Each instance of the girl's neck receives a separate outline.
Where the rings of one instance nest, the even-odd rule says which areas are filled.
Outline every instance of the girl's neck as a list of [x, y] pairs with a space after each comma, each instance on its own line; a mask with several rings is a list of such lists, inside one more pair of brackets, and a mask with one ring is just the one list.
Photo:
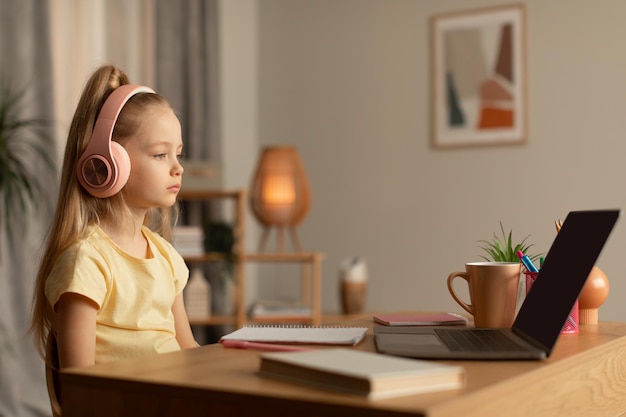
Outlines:
[[148, 249], [148, 243], [142, 231], [142, 223], [138, 222], [131, 222], [117, 221], [114, 219], [101, 222], [100, 227], [114, 243], [127, 253], [138, 258], [145, 258], [149, 256]]

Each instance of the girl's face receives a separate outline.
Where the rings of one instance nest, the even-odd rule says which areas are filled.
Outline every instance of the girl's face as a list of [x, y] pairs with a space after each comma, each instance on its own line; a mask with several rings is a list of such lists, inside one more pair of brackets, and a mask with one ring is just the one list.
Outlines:
[[129, 155], [131, 167], [130, 174], [128, 181], [122, 190], [126, 202], [132, 209], [147, 210], [154, 207], [169, 207], [174, 204], [181, 186], [183, 170], [180, 161], [183, 146], [180, 122], [170, 108], [164, 106], [153, 108], [147, 112], [137, 134], [125, 141], [124, 146]]

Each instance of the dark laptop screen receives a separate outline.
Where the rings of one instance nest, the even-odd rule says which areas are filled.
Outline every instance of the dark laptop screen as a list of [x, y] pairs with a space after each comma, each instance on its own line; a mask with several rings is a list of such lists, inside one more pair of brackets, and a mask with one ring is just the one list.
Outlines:
[[620, 210], [601, 210], [570, 212], [546, 256], [545, 261], [533, 285], [520, 310], [513, 326], [514, 331], [520, 331], [541, 344], [550, 353], [571, 310], [585, 283], [586, 279], [595, 263], [620, 214]]

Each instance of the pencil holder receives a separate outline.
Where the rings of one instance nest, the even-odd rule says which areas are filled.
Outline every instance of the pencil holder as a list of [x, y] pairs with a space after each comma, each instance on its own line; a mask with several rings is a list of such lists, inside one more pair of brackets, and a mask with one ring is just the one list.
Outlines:
[[[563, 334], [577, 334], [579, 331], [579, 304], [577, 299], [571, 311], [566, 320], [561, 332]], [[526, 295], [529, 292], [533, 284], [537, 277], [538, 273], [534, 272], [525, 271]]]

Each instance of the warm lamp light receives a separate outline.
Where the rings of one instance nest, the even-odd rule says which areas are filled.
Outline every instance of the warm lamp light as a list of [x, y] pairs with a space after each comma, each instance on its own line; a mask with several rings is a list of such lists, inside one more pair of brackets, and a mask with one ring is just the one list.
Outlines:
[[300, 157], [295, 147], [285, 146], [274, 146], [263, 149], [256, 169], [251, 188], [250, 197], [252, 211], [259, 221], [264, 227], [260, 241], [259, 250], [264, 252], [271, 227], [277, 228], [278, 236], [278, 252], [284, 252], [284, 230], [289, 229], [294, 250], [301, 251], [299, 240], [295, 228], [305, 217], [310, 207], [311, 201], [309, 183]]

